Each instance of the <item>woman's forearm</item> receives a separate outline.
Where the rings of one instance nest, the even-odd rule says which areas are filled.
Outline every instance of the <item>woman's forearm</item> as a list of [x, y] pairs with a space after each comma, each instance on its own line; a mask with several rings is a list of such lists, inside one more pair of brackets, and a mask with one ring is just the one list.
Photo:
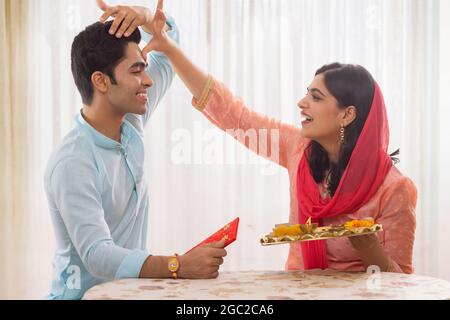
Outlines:
[[388, 271], [392, 271], [389, 269], [392, 269], [390, 257], [385, 251], [383, 247], [380, 243], [376, 235], [370, 234], [372, 235], [366, 235], [355, 237], [350, 237], [349, 239], [354, 248], [359, 252], [361, 259], [367, 269], [370, 265], [375, 265], [379, 267], [381, 271], [385, 272]]
[[171, 62], [176, 72], [181, 79], [192, 94], [196, 99], [200, 99], [203, 91], [207, 83], [208, 79], [208, 75], [193, 63], [191, 61], [175, 43], [173, 43], [170, 49], [165, 52], [166, 55]]
[[148, 30], [153, 30], [153, 39], [143, 48], [142, 53], [145, 58], [148, 53], [154, 50], [164, 53], [171, 63], [174, 69], [195, 98], [200, 99], [204, 89], [208, 82], [208, 75], [195, 65], [194, 65], [173, 40], [168, 37], [165, 31], [167, 27], [167, 19], [163, 11], [163, 1], [158, 1], [158, 7], [153, 17], [145, 27]]
[[364, 264], [366, 269], [371, 265], [375, 265], [379, 267], [382, 272], [390, 271], [389, 269], [390, 262], [389, 257], [385, 252], [383, 248], [380, 244], [377, 243], [374, 247], [369, 250], [365, 250], [360, 252], [361, 258]]

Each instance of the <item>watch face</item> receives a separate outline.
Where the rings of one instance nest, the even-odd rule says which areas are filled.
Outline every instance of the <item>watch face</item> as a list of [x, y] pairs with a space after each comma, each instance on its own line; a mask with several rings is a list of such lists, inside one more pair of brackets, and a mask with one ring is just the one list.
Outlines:
[[168, 266], [170, 271], [174, 272], [178, 270], [179, 264], [178, 260], [176, 259], [171, 259]]

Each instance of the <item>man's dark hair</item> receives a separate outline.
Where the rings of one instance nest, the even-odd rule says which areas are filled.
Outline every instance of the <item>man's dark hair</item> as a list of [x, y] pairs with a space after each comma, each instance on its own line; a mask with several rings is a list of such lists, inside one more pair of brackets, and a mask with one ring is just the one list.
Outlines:
[[118, 39], [115, 35], [110, 35], [109, 30], [112, 24], [112, 20], [105, 23], [97, 22], [89, 26], [83, 31], [76, 36], [73, 42], [71, 52], [71, 68], [75, 83], [81, 95], [84, 104], [89, 105], [92, 103], [94, 90], [91, 80], [92, 73], [99, 71], [109, 76], [113, 84], [117, 84], [114, 74], [114, 69], [124, 58], [127, 45], [131, 42], [139, 44], [141, 40], [141, 35], [138, 28], [128, 37], [122, 37]]

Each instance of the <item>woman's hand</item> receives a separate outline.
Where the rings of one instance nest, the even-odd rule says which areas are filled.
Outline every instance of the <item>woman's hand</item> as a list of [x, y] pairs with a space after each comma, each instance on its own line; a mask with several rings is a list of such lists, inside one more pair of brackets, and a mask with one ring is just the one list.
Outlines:
[[166, 34], [165, 30], [167, 19], [163, 11], [163, 0], [158, 0], [157, 10], [150, 24], [150, 27], [153, 32], [153, 37], [149, 44], [146, 45], [142, 51], [145, 58], [148, 53], [155, 50], [167, 54], [171, 50], [177, 46]]
[[385, 253], [383, 246], [379, 242], [378, 237], [374, 234], [373, 234], [359, 236], [349, 237], [349, 240], [353, 246], [359, 253], [362, 261], [367, 269], [370, 266], [375, 265], [379, 267], [381, 271], [385, 272], [386, 271], [391, 272], [391, 264], [389, 256]]
[[354, 248], [358, 251], [362, 253], [368, 253], [367, 251], [373, 250], [375, 248], [380, 245], [379, 244], [378, 237], [374, 234], [368, 234], [370, 235], [365, 235], [349, 237], [349, 239]]
[[123, 36], [128, 37], [140, 26], [148, 33], [153, 33], [152, 26], [153, 15], [150, 9], [139, 6], [124, 6], [120, 5], [116, 6], [110, 6], [102, 0], [96, 0], [98, 7], [104, 12], [99, 20], [104, 23], [110, 16], [115, 18], [109, 31], [111, 35], [115, 35], [118, 39]]

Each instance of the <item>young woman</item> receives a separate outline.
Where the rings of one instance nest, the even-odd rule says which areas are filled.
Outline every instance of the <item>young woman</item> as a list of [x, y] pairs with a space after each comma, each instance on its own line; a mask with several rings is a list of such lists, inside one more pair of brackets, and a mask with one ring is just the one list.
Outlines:
[[[223, 84], [215, 80], [197, 68], [164, 32], [165, 17], [162, 11], [162, 0], [160, 0], [157, 14], [154, 20], [155, 34], [152, 41], [143, 51], [144, 55], [153, 50], [161, 51], [170, 59], [177, 73], [194, 96], [193, 105], [199, 110], [214, 124], [223, 130], [232, 129], [256, 129], [277, 130], [279, 134], [277, 162], [288, 170], [290, 179], [290, 223], [304, 223], [310, 218], [321, 225], [340, 224], [349, 220], [370, 217], [383, 226], [384, 232], [372, 235], [291, 244], [286, 268], [290, 270], [297, 269], [329, 268], [348, 271], [364, 271], [369, 265], [378, 265], [382, 271], [413, 273], [412, 258], [415, 228], [416, 189], [412, 181], [406, 177], [394, 166], [388, 153], [389, 133], [387, 117], [383, 97], [379, 87], [370, 74], [361, 66], [336, 63], [324, 66], [317, 71], [305, 97], [298, 102], [303, 121], [301, 129], [268, 118], [252, 111]], [[248, 147], [248, 141], [241, 141]]]

